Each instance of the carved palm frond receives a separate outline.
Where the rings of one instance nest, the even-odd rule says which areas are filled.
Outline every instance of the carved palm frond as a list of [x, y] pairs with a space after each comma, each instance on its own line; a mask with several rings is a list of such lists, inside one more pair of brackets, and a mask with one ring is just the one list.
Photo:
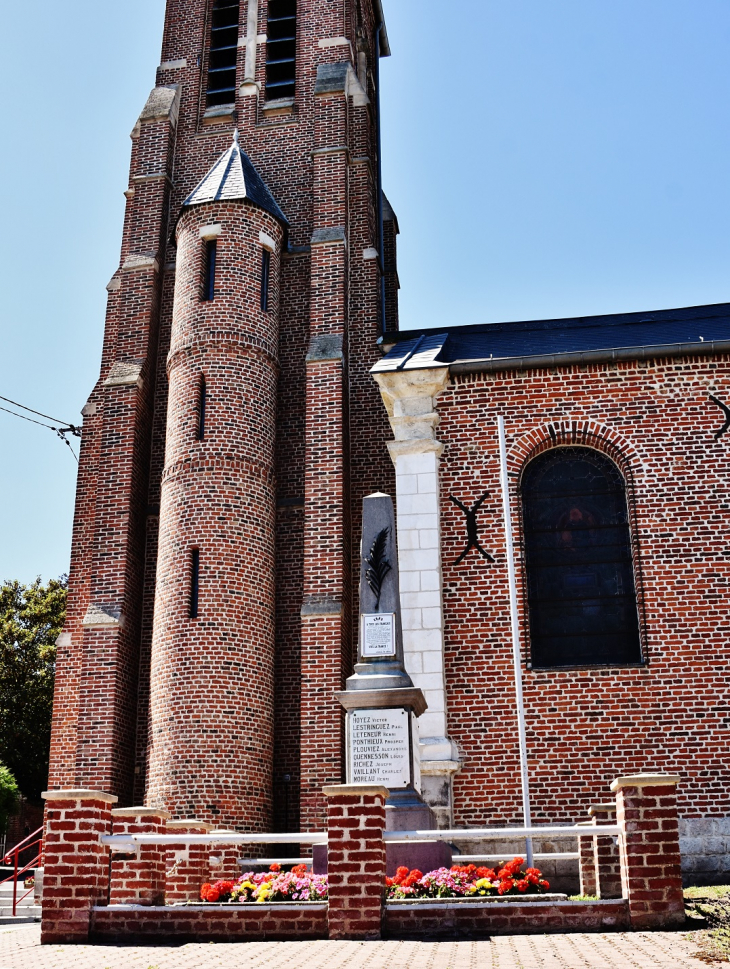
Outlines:
[[375, 610], [379, 609], [383, 583], [386, 577], [391, 570], [391, 566], [386, 557], [386, 550], [390, 528], [386, 527], [378, 533], [365, 560], [369, 567], [366, 571], [366, 580], [369, 587], [376, 599]]

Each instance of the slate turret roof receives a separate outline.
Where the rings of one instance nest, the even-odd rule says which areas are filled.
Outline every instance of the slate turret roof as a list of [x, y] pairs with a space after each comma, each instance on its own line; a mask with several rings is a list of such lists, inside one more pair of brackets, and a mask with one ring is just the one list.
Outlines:
[[730, 352], [730, 302], [669, 310], [536, 321], [510, 322], [386, 334], [381, 340], [389, 352], [373, 367], [373, 372], [421, 369], [448, 365], [453, 373], [537, 367], [554, 367], [613, 360], [645, 359], [681, 355], [708, 355]]
[[240, 149], [238, 132], [236, 129], [231, 146], [219, 158], [183, 203], [183, 207], [218, 201], [235, 201], [247, 199], [270, 214], [287, 227], [289, 223], [263, 180], [244, 151]]

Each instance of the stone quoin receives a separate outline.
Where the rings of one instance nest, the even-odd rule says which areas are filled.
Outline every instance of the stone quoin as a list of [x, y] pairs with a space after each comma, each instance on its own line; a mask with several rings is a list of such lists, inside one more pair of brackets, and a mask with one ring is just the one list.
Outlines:
[[[398, 319], [397, 219], [381, 185], [379, 58], [391, 55], [380, 0], [167, 0], [161, 59], [151, 94], [134, 126], [120, 261], [110, 281], [100, 376], [84, 407], [66, 625], [59, 641], [50, 760], [47, 857], [74, 792], [102, 792], [88, 800], [92, 825], [123, 828], [181, 822], [180, 835], [214, 827], [263, 832], [323, 831], [346, 782], [345, 712], [339, 699], [358, 662], [361, 512], [365, 496], [378, 492], [394, 498], [400, 588], [398, 646], [411, 686], [425, 701], [416, 711], [421, 794], [441, 828], [522, 824], [522, 805], [497, 420], [504, 417], [533, 823], [573, 823], [605, 801], [610, 778], [662, 773], [680, 778], [676, 794], [619, 792], [619, 810], [649, 811], [647, 798], [676, 798], [684, 877], [702, 881], [725, 881], [728, 855], [717, 839], [730, 832], [730, 750], [726, 741], [730, 619], [730, 444], [723, 407], [730, 404], [730, 304], [573, 319], [468, 326], [455, 318], [435, 332]], [[115, 861], [111, 889], [121, 897], [158, 898], [165, 864], [179, 874], [169, 897], [189, 901], [205, 853], [181, 844], [157, 853], [146, 882], [132, 862]], [[654, 897], [642, 917], [635, 884], [621, 887], [614, 842], [596, 835], [596, 853], [583, 852], [583, 878], [599, 889], [606, 906], [653, 925], [665, 901]], [[80, 841], [90, 876], [83, 904], [98, 902], [103, 851]], [[78, 927], [70, 903], [44, 938], [72, 937]], [[375, 933], [375, 904], [363, 895], [360, 933]], [[672, 843], [666, 876], [675, 892], [678, 860]], [[362, 801], [380, 825], [381, 796]], [[346, 907], [329, 921], [349, 933]], [[577, 887], [578, 860], [565, 864]]]

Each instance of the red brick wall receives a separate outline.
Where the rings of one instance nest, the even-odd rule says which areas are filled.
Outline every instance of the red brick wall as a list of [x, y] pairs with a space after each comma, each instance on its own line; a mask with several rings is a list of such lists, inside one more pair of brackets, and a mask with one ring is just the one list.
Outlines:
[[[497, 414], [505, 415], [514, 522], [518, 523], [517, 485], [524, 462], [538, 450], [558, 444], [582, 444], [606, 451], [630, 477], [633, 537], [639, 547], [645, 604], [645, 665], [641, 668], [523, 670], [533, 821], [570, 820], [583, 814], [591, 802], [605, 800], [607, 777], [659, 769], [680, 774], [680, 815], [728, 814], [725, 694], [727, 690], [730, 552], [726, 529], [730, 456], [728, 437], [713, 440], [723, 418], [707, 393], [726, 397], [730, 385], [727, 356], [460, 376], [439, 399], [439, 437], [444, 443], [441, 486], [448, 731], [464, 753], [464, 768], [455, 778], [455, 824], [513, 823], [521, 819], [507, 580], [498, 465]], [[479, 515], [479, 539], [497, 561], [492, 565], [472, 551], [458, 567], [453, 564], [466, 544], [464, 515], [447, 499], [451, 493], [470, 505], [487, 489], [490, 494]], [[524, 601], [524, 577], [517, 547], [520, 609]], [[530, 661], [522, 615], [523, 662]]]
[[[128, 855], [112, 853], [109, 875], [109, 904], [160, 905], [165, 903], [166, 875], [166, 849], [163, 845], [146, 844], [138, 846], [137, 851]], [[166, 835], [167, 812], [158, 813], [150, 809], [126, 809], [112, 810], [112, 835], [117, 836], [140, 834]]]
[[628, 903], [622, 899], [598, 902], [576, 902], [496, 903], [451, 905], [440, 903], [436, 904], [386, 905], [384, 920], [384, 934], [386, 938], [402, 939], [483, 937], [495, 934], [542, 934], [547, 932], [594, 931], [620, 930], [629, 928], [629, 916]]
[[101, 837], [111, 833], [111, 808], [115, 798], [92, 791], [67, 791], [49, 798], [46, 805], [41, 936], [42, 943], [85, 942], [88, 938], [91, 910], [94, 905], [106, 903], [109, 881], [109, 850], [101, 844]]
[[116, 941], [128, 943], [133, 938], [160, 940], [171, 937], [175, 942], [196, 941], [262, 941], [320, 939], [327, 937], [327, 903], [298, 906], [294, 903], [282, 903], [277, 906], [252, 905], [236, 908], [229, 906], [190, 906], [174, 909], [151, 909], [133, 912], [111, 908], [96, 908], [92, 914], [92, 938], [96, 941]]

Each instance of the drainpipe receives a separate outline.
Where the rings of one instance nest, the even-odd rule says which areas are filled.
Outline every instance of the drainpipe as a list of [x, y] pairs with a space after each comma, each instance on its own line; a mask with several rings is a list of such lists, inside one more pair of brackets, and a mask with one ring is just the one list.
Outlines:
[[384, 251], [383, 198], [382, 169], [381, 109], [380, 92], [380, 70], [379, 65], [381, 53], [381, 33], [385, 22], [381, 20], [375, 32], [375, 55], [374, 74], [376, 93], [376, 139], [377, 161], [377, 195], [378, 229], [379, 240], [378, 244], [380, 280], [380, 336], [384, 335], [386, 331], [386, 301]]

